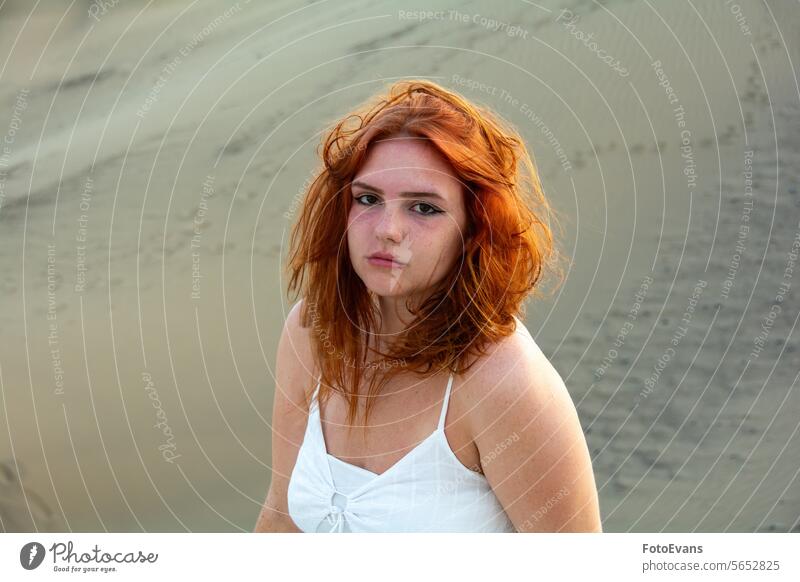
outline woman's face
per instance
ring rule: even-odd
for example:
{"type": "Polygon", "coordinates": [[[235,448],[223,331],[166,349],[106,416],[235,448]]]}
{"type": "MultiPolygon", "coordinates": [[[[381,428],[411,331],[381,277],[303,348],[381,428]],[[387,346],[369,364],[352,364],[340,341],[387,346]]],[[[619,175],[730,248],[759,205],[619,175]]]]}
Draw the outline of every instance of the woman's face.
{"type": "Polygon", "coordinates": [[[461,254],[467,220],[463,188],[448,160],[423,138],[396,137],[371,144],[364,162],[351,183],[352,203],[348,219],[347,241],[350,259],[356,272],[368,288],[378,296],[398,298],[420,295],[424,297],[426,291],[441,281],[461,254]],[[372,256],[381,253],[392,260],[383,260],[372,256]]]}

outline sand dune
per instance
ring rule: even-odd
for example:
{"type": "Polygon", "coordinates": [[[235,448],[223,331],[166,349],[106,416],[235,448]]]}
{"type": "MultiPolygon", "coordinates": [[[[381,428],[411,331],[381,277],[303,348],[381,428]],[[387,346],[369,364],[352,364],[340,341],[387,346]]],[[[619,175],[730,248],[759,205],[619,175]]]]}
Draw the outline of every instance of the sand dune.
{"type": "Polygon", "coordinates": [[[441,5],[439,18],[419,16],[431,3],[401,12],[392,2],[143,2],[119,2],[101,12],[94,3],[43,2],[31,16],[29,2],[7,2],[0,11],[0,141],[0,292],[0,385],[5,413],[0,419],[0,527],[6,531],[249,531],[252,527],[270,479],[270,426],[275,348],[288,305],[281,266],[304,183],[316,165],[314,150],[325,127],[366,97],[400,76],[430,77],[497,111],[520,128],[536,157],[547,193],[566,219],[562,245],[571,260],[568,280],[552,299],[531,305],[526,323],[570,387],[590,444],[606,531],[799,531],[798,433],[797,269],[787,271],[799,234],[800,113],[798,87],[800,10],[796,3],[742,3],[737,14],[725,3],[576,3],[567,14],[547,3],[441,5]]]}

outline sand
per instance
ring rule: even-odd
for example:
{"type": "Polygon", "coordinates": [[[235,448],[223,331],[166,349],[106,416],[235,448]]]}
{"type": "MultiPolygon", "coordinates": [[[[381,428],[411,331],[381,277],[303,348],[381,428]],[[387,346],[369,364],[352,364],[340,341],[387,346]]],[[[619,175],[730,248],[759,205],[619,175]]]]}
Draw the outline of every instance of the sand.
{"type": "Polygon", "coordinates": [[[400,9],[392,2],[134,2],[41,3],[31,15],[29,2],[5,2],[0,12],[0,211],[0,395],[0,530],[14,531],[251,531],[270,480],[270,427],[275,348],[289,306],[282,267],[290,228],[324,128],[366,97],[400,77],[428,77],[494,109],[519,128],[537,159],[546,192],[565,219],[561,244],[569,261],[567,281],[551,298],[529,304],[526,324],[570,388],[591,448],[605,531],[798,531],[800,527],[797,317],[798,269],[790,263],[800,241],[800,93],[798,83],[800,12],[796,3],[728,3],[578,2],[565,13],[551,3],[412,4],[400,9]]]}

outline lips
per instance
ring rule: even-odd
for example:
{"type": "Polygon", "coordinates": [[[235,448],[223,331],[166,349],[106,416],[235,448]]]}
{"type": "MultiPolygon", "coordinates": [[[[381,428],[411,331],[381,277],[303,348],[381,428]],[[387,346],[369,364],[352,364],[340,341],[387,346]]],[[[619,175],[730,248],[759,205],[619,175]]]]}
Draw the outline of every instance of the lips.
{"type": "Polygon", "coordinates": [[[372,264],[377,266],[396,267],[402,267],[406,264],[398,260],[394,255],[387,253],[380,252],[372,254],[368,257],[368,261],[372,264]]]}

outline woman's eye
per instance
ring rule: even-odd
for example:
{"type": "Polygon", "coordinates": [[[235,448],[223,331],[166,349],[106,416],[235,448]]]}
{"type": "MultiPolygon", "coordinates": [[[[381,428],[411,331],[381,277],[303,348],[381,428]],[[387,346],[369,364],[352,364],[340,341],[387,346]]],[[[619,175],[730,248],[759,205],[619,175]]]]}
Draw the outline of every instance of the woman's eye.
{"type": "MultiPolygon", "coordinates": [[[[418,202],[411,207],[420,209],[415,212],[424,216],[434,215],[443,212],[439,209],[429,204],[422,202],[418,202]]],[[[369,206],[373,206],[381,201],[373,194],[362,194],[354,197],[354,198],[360,205],[369,206]],[[366,200],[364,199],[375,199],[373,200],[366,200]]]]}
{"type": "Polygon", "coordinates": [[[361,195],[355,197],[355,198],[360,204],[370,206],[373,204],[371,204],[362,200],[364,198],[377,198],[373,195],[369,194],[363,194],[361,195]]]}
{"type": "Polygon", "coordinates": [[[420,207],[420,214],[427,215],[433,215],[442,212],[442,211],[431,205],[426,203],[419,203],[414,206],[420,207]]]}

